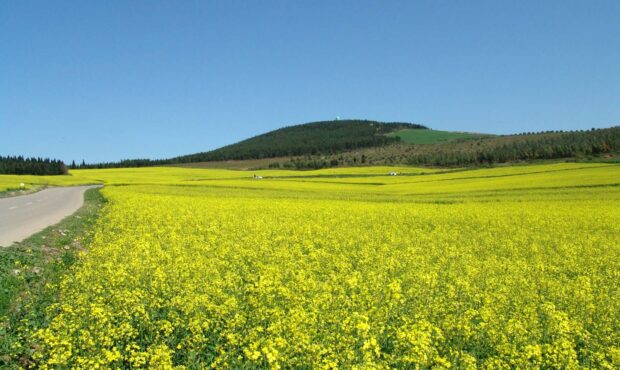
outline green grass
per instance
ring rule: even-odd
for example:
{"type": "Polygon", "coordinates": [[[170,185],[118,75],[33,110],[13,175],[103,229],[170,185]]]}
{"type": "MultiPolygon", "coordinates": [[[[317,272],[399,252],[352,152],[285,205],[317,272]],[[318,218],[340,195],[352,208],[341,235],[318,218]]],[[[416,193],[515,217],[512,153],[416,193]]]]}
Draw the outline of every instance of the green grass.
{"type": "Polygon", "coordinates": [[[89,232],[97,218],[98,210],[105,201],[97,189],[90,189],[84,194],[85,204],[74,214],[19,243],[5,248],[0,247],[0,369],[8,368],[29,367],[22,359],[30,357],[28,352],[33,350],[21,343],[21,331],[17,329],[19,322],[23,328],[45,319],[45,307],[56,300],[54,289],[50,289],[76,260],[78,251],[88,244],[90,236],[89,232]],[[23,354],[22,358],[8,356],[9,352],[23,354]]]}
{"type": "Polygon", "coordinates": [[[10,188],[4,189],[0,188],[0,198],[4,198],[23,195],[30,194],[42,190],[47,187],[43,185],[29,185],[28,187],[20,188],[22,187],[16,188],[10,188]]]}
{"type": "Polygon", "coordinates": [[[385,135],[391,137],[400,137],[403,142],[414,144],[433,144],[439,142],[459,139],[480,138],[488,135],[483,134],[460,132],[453,132],[436,130],[426,129],[405,129],[397,131],[385,135]]]}

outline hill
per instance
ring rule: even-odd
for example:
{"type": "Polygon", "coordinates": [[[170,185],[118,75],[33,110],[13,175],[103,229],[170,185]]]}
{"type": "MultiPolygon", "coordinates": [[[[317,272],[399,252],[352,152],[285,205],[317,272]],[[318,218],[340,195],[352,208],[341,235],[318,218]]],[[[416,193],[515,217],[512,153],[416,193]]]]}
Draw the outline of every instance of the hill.
{"type": "MultiPolygon", "coordinates": [[[[437,140],[428,144],[415,144],[402,140],[388,145],[363,148],[327,155],[311,155],[255,161],[246,161],[242,164],[237,161],[195,163],[190,166],[229,168],[284,168],[311,169],[341,166],[380,165],[406,165],[444,167],[484,166],[503,163],[526,162],[545,160],[613,161],[620,152],[620,126],[603,129],[594,129],[586,131],[525,133],[510,135],[485,135],[437,140]]],[[[430,130],[419,130],[419,135],[426,135],[430,130]]]]}
{"type": "Polygon", "coordinates": [[[209,161],[241,160],[308,155],[328,155],[363,148],[378,147],[398,142],[400,137],[386,135],[401,130],[414,130],[426,129],[425,126],[410,123],[394,122],[389,123],[365,120],[338,120],[317,122],[285,127],[230,145],[215,150],[178,157],[170,160],[175,163],[185,163],[209,161]]]}
{"type": "Polygon", "coordinates": [[[82,168],[139,167],[162,165],[193,167],[244,169],[279,168],[310,169],[343,166],[376,165],[403,165],[453,167],[474,166],[540,160],[612,160],[620,154],[620,126],[583,131],[552,131],[506,135],[496,135],[432,130],[422,125],[398,122],[388,123],[365,120],[342,120],[317,122],[281,128],[216,150],[161,160],[138,159],[79,166],[82,168]]]}

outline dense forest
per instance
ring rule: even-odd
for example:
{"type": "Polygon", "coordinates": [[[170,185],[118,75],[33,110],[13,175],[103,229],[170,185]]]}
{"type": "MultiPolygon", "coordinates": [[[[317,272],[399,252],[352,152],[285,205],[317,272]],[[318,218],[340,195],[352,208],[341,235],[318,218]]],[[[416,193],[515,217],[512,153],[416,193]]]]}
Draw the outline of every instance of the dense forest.
{"type": "Polygon", "coordinates": [[[62,161],[58,160],[54,160],[47,158],[25,158],[22,156],[0,156],[0,174],[31,175],[62,175],[67,174],[67,169],[62,161]]]}
{"type": "Polygon", "coordinates": [[[509,140],[502,138],[493,138],[481,139],[479,149],[469,150],[460,150],[458,145],[451,146],[444,145],[437,148],[437,150],[413,154],[406,159],[405,163],[412,165],[452,166],[475,165],[546,159],[552,159],[593,156],[620,151],[620,125],[606,129],[594,129],[588,131],[530,134],[515,135],[509,140]]]}
{"type": "Polygon", "coordinates": [[[71,165],[70,168],[73,169],[92,169],[115,168],[145,167],[165,165],[175,163],[171,160],[167,159],[162,160],[140,159],[125,159],[118,162],[106,162],[90,164],[83,163],[79,165],[71,165]]]}
{"type": "Polygon", "coordinates": [[[286,127],[263,134],[240,142],[211,151],[173,158],[172,162],[179,163],[230,160],[255,159],[294,156],[307,155],[330,154],[362,148],[387,145],[400,140],[399,138],[385,136],[385,134],[402,129],[426,129],[423,125],[396,122],[390,123],[362,120],[339,120],[335,121],[324,121],[286,127]]]}

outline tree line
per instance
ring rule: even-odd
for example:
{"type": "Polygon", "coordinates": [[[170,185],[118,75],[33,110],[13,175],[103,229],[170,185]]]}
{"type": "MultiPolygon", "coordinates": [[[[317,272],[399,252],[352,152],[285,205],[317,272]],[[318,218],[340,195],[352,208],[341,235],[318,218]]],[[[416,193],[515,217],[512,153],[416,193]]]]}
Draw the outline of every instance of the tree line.
{"type": "Polygon", "coordinates": [[[22,156],[0,156],[0,174],[31,175],[62,175],[67,174],[67,169],[65,165],[62,161],[48,158],[26,158],[22,156]]]}
{"type": "Polygon", "coordinates": [[[424,153],[417,153],[410,156],[406,159],[406,163],[412,165],[450,166],[477,165],[545,159],[554,159],[593,156],[620,151],[620,126],[603,129],[593,129],[589,131],[565,132],[549,135],[542,134],[536,135],[526,134],[527,139],[508,141],[499,145],[487,145],[475,150],[451,150],[444,148],[440,151],[424,153]]]}
{"type": "Polygon", "coordinates": [[[124,159],[117,162],[105,162],[88,164],[83,162],[77,166],[74,162],[70,167],[72,169],[93,169],[116,168],[128,168],[143,167],[156,166],[169,164],[176,163],[169,159],[160,160],[140,159],[124,159]]]}

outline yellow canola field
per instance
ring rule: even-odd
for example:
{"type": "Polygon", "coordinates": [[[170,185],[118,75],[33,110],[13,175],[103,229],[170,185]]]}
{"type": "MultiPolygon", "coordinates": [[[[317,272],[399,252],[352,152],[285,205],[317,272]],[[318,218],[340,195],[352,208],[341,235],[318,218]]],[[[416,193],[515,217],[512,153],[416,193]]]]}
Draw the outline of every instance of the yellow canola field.
{"type": "Polygon", "coordinates": [[[194,186],[196,181],[209,180],[221,180],[240,179],[246,181],[256,175],[268,178],[298,177],[335,176],[387,176],[391,171],[403,175],[413,175],[439,172],[443,172],[436,169],[409,167],[378,167],[333,168],[318,170],[301,171],[287,170],[263,170],[251,171],[170,167],[160,167],[105,169],[71,170],[69,175],[57,176],[11,175],[0,175],[0,192],[21,188],[20,183],[24,183],[26,189],[35,186],[66,186],[104,183],[109,185],[146,184],[178,184],[185,183],[194,186]]]}
{"type": "Polygon", "coordinates": [[[24,324],[25,338],[40,368],[333,368],[620,368],[620,192],[620,165],[561,164],[428,174],[390,177],[383,172],[329,173],[315,173],[302,180],[285,170],[261,180],[250,179],[251,173],[220,170],[156,169],[76,171],[73,176],[83,181],[95,179],[111,184],[101,191],[108,201],[96,226],[93,242],[55,289],[59,292],[58,301],[47,308],[46,322],[24,324]]]}
{"type": "Polygon", "coordinates": [[[63,175],[65,176],[47,176],[25,175],[0,175],[0,193],[6,191],[24,189],[29,189],[40,186],[66,186],[86,184],[91,183],[89,181],[81,179],[77,179],[73,176],[63,175]],[[21,186],[22,182],[25,186],[21,186]]]}

